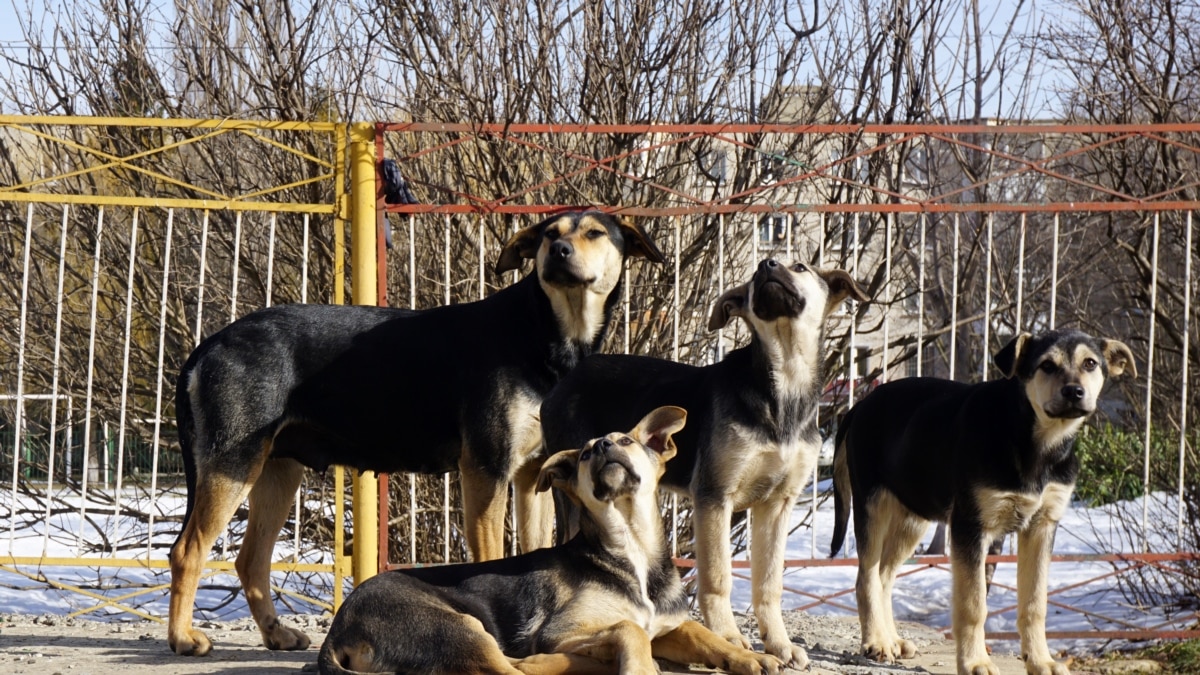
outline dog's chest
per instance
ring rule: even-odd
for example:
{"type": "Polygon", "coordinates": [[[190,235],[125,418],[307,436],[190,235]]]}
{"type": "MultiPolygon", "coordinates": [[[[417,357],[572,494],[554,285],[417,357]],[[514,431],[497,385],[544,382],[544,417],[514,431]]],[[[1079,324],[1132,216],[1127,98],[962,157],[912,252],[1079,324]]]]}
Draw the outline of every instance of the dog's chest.
{"type": "Polygon", "coordinates": [[[1027,493],[981,488],[977,490],[975,495],[980,515],[980,522],[986,532],[994,537],[1027,529],[1035,523],[1057,523],[1061,518],[1069,501],[1072,487],[1051,482],[1040,492],[1027,493]]]}
{"type": "Polygon", "coordinates": [[[720,458],[715,467],[719,473],[716,477],[727,493],[733,495],[736,510],[778,494],[796,496],[807,482],[816,460],[819,447],[796,435],[776,441],[754,430],[732,425],[723,438],[722,447],[716,449],[716,455],[720,458]]]}

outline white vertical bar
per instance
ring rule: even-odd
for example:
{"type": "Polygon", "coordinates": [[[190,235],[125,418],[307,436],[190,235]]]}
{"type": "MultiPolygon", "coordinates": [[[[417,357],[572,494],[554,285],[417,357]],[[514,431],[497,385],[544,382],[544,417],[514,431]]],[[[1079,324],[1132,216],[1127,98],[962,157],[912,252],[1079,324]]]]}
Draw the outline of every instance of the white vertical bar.
{"type": "Polygon", "coordinates": [[[302,234],[301,286],[301,290],[300,299],[301,303],[307,303],[308,280],[309,272],[310,234],[310,214],[306,213],[303,215],[302,234]]]}
{"type": "Polygon", "coordinates": [[[1189,357],[1191,299],[1192,280],[1193,235],[1193,214],[1190,210],[1186,216],[1184,253],[1185,259],[1184,285],[1183,342],[1181,360],[1181,384],[1179,434],[1180,434],[1177,515],[1177,552],[1183,552],[1184,497],[1186,445],[1187,432],[1189,357]]]}
{"type": "Polygon", "coordinates": [[[785,242],[786,258],[789,262],[793,261],[793,233],[796,222],[796,217],[794,213],[786,215],[788,220],[786,233],[785,234],[785,242]]]}
{"type": "MultiPolygon", "coordinates": [[[[718,272],[717,276],[718,288],[718,297],[724,294],[725,258],[724,235],[725,234],[724,223],[724,214],[718,215],[718,272]]],[[[718,329],[716,357],[717,361],[723,360],[724,354],[724,339],[725,333],[724,328],[718,329]]]]}
{"type": "MultiPolygon", "coordinates": [[[[159,446],[162,416],[163,377],[164,365],[166,310],[168,302],[168,289],[172,242],[174,209],[168,209],[164,250],[159,322],[160,326],[157,356],[155,411],[152,440],[152,470],[150,490],[152,505],[156,505],[158,500],[157,483],[160,452],[159,446]]],[[[149,509],[147,540],[147,559],[151,557],[154,529],[154,520],[155,508],[149,509]]]]}
{"type": "Polygon", "coordinates": [[[818,268],[824,267],[825,251],[825,237],[827,221],[827,214],[823,212],[820,215],[820,219],[818,231],[817,254],[817,264],[818,268]]]}
{"type": "MultiPolygon", "coordinates": [[[[60,376],[62,315],[64,300],[63,296],[65,269],[67,231],[69,212],[69,205],[63,205],[60,236],[59,261],[55,301],[56,311],[54,346],[52,361],[51,410],[50,417],[49,447],[47,481],[46,528],[43,533],[43,556],[48,555],[49,525],[52,514],[53,490],[56,454],[58,400],[60,376]]],[[[70,482],[69,470],[64,478],[64,485],[70,482]]],[[[66,449],[66,458],[70,457],[70,445],[66,449]]]]}
{"type": "Polygon", "coordinates": [[[205,287],[206,265],[206,257],[209,229],[209,222],[210,212],[206,210],[203,214],[201,233],[201,240],[199,262],[199,269],[196,318],[194,333],[194,345],[198,346],[201,340],[202,332],[202,319],[205,287]]]}
{"type": "Polygon", "coordinates": [[[272,304],[273,272],[276,236],[277,220],[277,213],[271,212],[269,222],[268,249],[266,290],[265,306],[269,308],[272,304]]]}
{"type": "Polygon", "coordinates": [[[121,496],[123,480],[123,458],[126,435],[126,423],[128,408],[129,365],[132,337],[132,313],[134,278],[137,260],[137,238],[140,209],[136,206],[133,210],[130,233],[129,262],[128,268],[124,334],[123,360],[117,446],[118,445],[117,463],[115,483],[116,487],[113,505],[113,519],[111,523],[113,537],[109,538],[113,545],[109,548],[115,558],[116,555],[115,538],[117,523],[121,510],[121,496]]]}
{"type": "Polygon", "coordinates": [[[919,223],[918,281],[918,310],[916,360],[916,373],[919,378],[923,375],[923,357],[925,294],[925,264],[927,221],[927,213],[921,213],[919,223]]]}
{"type": "MultiPolygon", "coordinates": [[[[759,241],[761,234],[759,229],[760,225],[756,225],[752,219],[751,224],[752,238],[752,254],[751,258],[748,262],[750,273],[752,275],[760,259],[759,246],[759,241]]],[[[768,230],[773,231],[771,216],[767,216],[766,221],[768,224],[768,230]]]]}
{"type": "Polygon", "coordinates": [[[24,389],[23,379],[25,360],[25,346],[28,304],[28,296],[32,239],[32,225],[34,206],[31,202],[27,207],[27,214],[23,258],[23,274],[19,326],[17,363],[16,404],[14,435],[12,483],[11,494],[9,550],[13,550],[16,524],[18,479],[24,421],[23,417],[24,389]]]}
{"type": "Polygon", "coordinates": [[[1058,275],[1059,249],[1059,219],[1060,215],[1057,211],[1054,216],[1053,227],[1052,258],[1051,291],[1049,325],[1050,330],[1056,329],[1056,313],[1057,297],[1058,275]]]}
{"type": "MultiPolygon", "coordinates": [[[[408,226],[409,260],[409,299],[410,309],[416,309],[416,305],[415,240],[415,226],[413,214],[408,214],[407,219],[408,226]]],[[[417,563],[416,532],[416,514],[417,510],[416,489],[416,474],[409,473],[409,508],[410,530],[410,562],[417,563]]]]}
{"type": "Polygon", "coordinates": [[[1151,420],[1154,365],[1154,350],[1157,304],[1157,290],[1159,239],[1160,232],[1159,215],[1156,211],[1154,221],[1151,268],[1150,309],[1150,319],[1147,358],[1147,376],[1145,408],[1144,457],[1142,511],[1142,529],[1143,551],[1149,553],[1148,520],[1150,463],[1151,432],[1152,424],[1151,420]]]}
{"type": "Polygon", "coordinates": [[[993,215],[989,212],[986,216],[987,220],[987,236],[984,260],[985,264],[985,284],[983,322],[983,351],[981,361],[981,381],[987,381],[990,350],[991,293],[992,281],[993,225],[993,215]]]}
{"type": "Polygon", "coordinates": [[[486,231],[482,215],[478,215],[478,274],[479,288],[478,299],[483,300],[486,295],[485,266],[485,239],[486,231]]]}
{"type": "MultiPolygon", "coordinates": [[[[672,357],[675,362],[680,362],[680,285],[681,263],[681,225],[679,216],[674,216],[674,253],[672,317],[673,325],[672,357]]],[[[672,492],[671,497],[671,545],[673,558],[678,556],[678,532],[679,526],[678,495],[672,492]]]]}
{"type": "Polygon", "coordinates": [[[1020,334],[1023,330],[1023,325],[1022,320],[1025,254],[1026,232],[1026,214],[1022,213],[1020,221],[1019,239],[1018,260],[1016,304],[1015,321],[1015,335],[1020,334]]]}
{"type": "Polygon", "coordinates": [[[77,547],[82,546],[84,523],[87,522],[86,507],[89,483],[89,455],[92,426],[92,410],[94,387],[94,369],[97,326],[97,313],[101,249],[104,218],[104,209],[101,205],[98,210],[94,260],[93,260],[88,353],[87,378],[85,402],[81,494],[79,525],[77,532],[77,547]]]}
{"type": "Polygon", "coordinates": [[[881,295],[886,289],[886,302],[883,319],[882,364],[880,381],[885,382],[889,380],[889,363],[890,319],[893,296],[891,279],[892,273],[892,241],[894,220],[899,217],[895,214],[887,214],[885,218],[885,273],[883,289],[881,289],[881,295]]]}
{"type": "MultiPolygon", "coordinates": [[[[857,373],[857,367],[855,350],[856,344],[857,307],[851,307],[848,349],[848,361],[847,374],[848,378],[847,405],[851,408],[855,402],[855,381],[857,373]]],[[[859,226],[860,214],[855,212],[853,218],[853,230],[851,242],[852,246],[851,254],[851,272],[853,277],[857,279],[858,269],[859,226]]]]}
{"type": "Polygon", "coordinates": [[[623,354],[629,354],[630,350],[631,326],[630,328],[631,309],[630,270],[627,266],[623,272],[623,354]]]}
{"type": "Polygon", "coordinates": [[[953,220],[952,283],[951,294],[951,317],[949,337],[949,379],[954,380],[956,373],[957,316],[958,300],[958,278],[960,254],[959,249],[960,243],[959,214],[955,212],[953,220]]]}
{"type": "Polygon", "coordinates": [[[232,281],[230,315],[229,321],[232,323],[237,317],[237,304],[240,258],[240,245],[242,226],[242,212],[238,212],[235,219],[234,249],[233,254],[232,281]]]}
{"type": "MultiPolygon", "coordinates": [[[[450,257],[451,233],[451,221],[448,213],[444,217],[444,258],[443,262],[444,276],[444,304],[449,306],[451,299],[451,280],[450,257]]],[[[449,563],[450,515],[450,476],[447,472],[443,477],[443,561],[449,563]]]]}

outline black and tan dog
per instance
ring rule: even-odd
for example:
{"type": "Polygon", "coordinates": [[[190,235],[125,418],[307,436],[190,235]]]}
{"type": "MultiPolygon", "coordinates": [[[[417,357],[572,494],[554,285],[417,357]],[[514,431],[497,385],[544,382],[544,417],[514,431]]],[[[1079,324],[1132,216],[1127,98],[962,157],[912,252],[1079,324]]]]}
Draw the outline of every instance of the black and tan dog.
{"type": "Polygon", "coordinates": [[[272,549],[306,465],[322,472],[333,463],[371,471],[437,473],[460,470],[467,544],[475,561],[502,557],[507,485],[513,480],[526,550],[550,543],[529,537],[550,531],[549,500],[533,497],[539,462],[531,461],[542,445],[537,411],[543,397],[562,376],[602,344],[619,292],[625,258],[634,256],[662,262],[662,255],[642,229],[597,211],[562,214],[517,232],[504,246],[496,267],[497,274],[521,268],[523,259],[536,259],[535,273],[483,300],[417,312],[375,307],[300,305],[280,306],[252,313],[205,340],[191,355],[177,379],[176,407],[188,489],[183,529],[171,552],[170,647],[179,654],[204,655],[212,649],[209,640],[192,626],[192,608],[204,559],[240,503],[249,493],[249,518],[236,568],[266,646],[273,649],[303,649],[310,643],[306,635],[279,623],[270,597],[269,570],[272,549]]]}
{"type": "Polygon", "coordinates": [[[392,571],[367,580],[348,597],[334,619],[318,660],[321,675],[347,672],[498,673],[656,673],[653,656],[683,663],[701,663],[745,674],[777,673],[782,665],[774,657],[735,647],[688,618],[687,599],[665,543],[657,496],[657,484],[676,448],[671,436],[685,426],[686,411],[664,406],[649,413],[628,433],[608,433],[577,449],[557,453],[544,463],[538,481],[538,490],[558,487],[581,508],[579,533],[565,544],[496,561],[392,571]]]}
{"type": "Polygon", "coordinates": [[[559,383],[542,405],[543,434],[548,449],[573,447],[604,429],[623,428],[635,421],[639,411],[661,405],[678,405],[689,410],[694,422],[676,438],[681,453],[669,467],[661,484],[693,498],[700,608],[707,625],[724,638],[748,646],[735,623],[731,605],[732,578],[730,533],[732,513],[749,508],[751,515],[752,601],[766,650],[792,666],[805,667],[808,655],[791,641],[782,620],[781,601],[788,522],[796,500],[811,477],[821,443],[816,417],[823,384],[823,338],[827,315],[846,298],[868,299],[845,271],[820,271],[799,263],[789,267],[770,259],[762,261],[750,281],[727,292],[716,302],[708,326],[714,331],[739,316],[752,328],[751,342],[713,365],[697,367],[649,357],[605,355],[592,356],[559,383]]]}
{"type": "Polygon", "coordinates": [[[1045,638],[1048,569],[1055,529],[1067,506],[1080,464],[1073,451],[1075,435],[1095,406],[1105,378],[1126,372],[1136,377],[1133,355],[1122,342],[1095,338],[1076,330],[1019,335],[995,355],[994,363],[1007,378],[972,385],[931,378],[907,378],[881,385],[849,411],[838,431],[834,463],[836,520],[831,549],[835,555],[843,543],[852,499],[859,560],[857,594],[863,651],[872,658],[889,662],[915,655],[915,646],[897,633],[890,598],[898,567],[910,556],[932,520],[949,523],[953,580],[952,619],[959,673],[966,675],[998,675],[983,643],[986,614],[985,556],[991,541],[1012,532],[1018,533],[1018,627],[1027,671],[1032,675],[1066,675],[1068,668],[1052,659],[1045,638]]]}

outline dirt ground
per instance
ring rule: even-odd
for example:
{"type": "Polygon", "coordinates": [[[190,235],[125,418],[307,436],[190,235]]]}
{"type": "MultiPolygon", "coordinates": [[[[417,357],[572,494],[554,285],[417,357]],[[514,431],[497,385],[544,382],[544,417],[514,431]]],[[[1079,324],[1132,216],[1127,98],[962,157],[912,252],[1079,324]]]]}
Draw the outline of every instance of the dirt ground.
{"type": "MultiPolygon", "coordinates": [[[[261,647],[259,635],[251,620],[200,624],[216,644],[212,655],[199,658],[176,657],[167,650],[164,625],[149,622],[127,623],[106,623],[53,616],[0,615],[0,673],[60,675],[100,675],[108,673],[139,675],[233,675],[263,674],[276,675],[315,672],[316,655],[330,619],[313,616],[288,617],[283,619],[302,628],[313,640],[315,646],[305,652],[272,652],[261,647]]],[[[900,631],[918,643],[921,655],[894,668],[873,663],[856,656],[858,633],[857,620],[851,617],[816,617],[793,612],[786,617],[793,635],[807,648],[812,661],[811,672],[821,674],[884,675],[922,673],[953,675],[955,670],[954,644],[929,628],[914,624],[904,624],[900,631]]],[[[1000,642],[992,654],[1003,675],[1025,675],[1023,663],[1000,642]]],[[[662,663],[664,673],[702,672],[662,663]]],[[[1089,671],[1072,670],[1078,674],[1089,671]]]]}

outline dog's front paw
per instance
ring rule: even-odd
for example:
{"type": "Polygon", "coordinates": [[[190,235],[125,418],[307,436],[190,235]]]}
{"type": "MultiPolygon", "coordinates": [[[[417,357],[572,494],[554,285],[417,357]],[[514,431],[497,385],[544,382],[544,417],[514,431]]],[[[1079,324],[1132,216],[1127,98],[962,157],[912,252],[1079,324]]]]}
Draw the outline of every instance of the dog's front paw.
{"type": "Polygon", "coordinates": [[[212,648],[212,643],[203,632],[189,628],[177,635],[169,635],[168,643],[173,652],[181,656],[204,656],[210,653],[212,648]]]}
{"type": "Polygon", "coordinates": [[[785,664],[775,656],[746,650],[741,657],[729,661],[728,670],[736,675],[777,675],[785,669],[785,664]]]}
{"type": "Polygon", "coordinates": [[[916,645],[907,640],[898,638],[894,639],[880,639],[864,642],[862,646],[862,652],[869,659],[884,663],[893,664],[899,659],[909,659],[915,657],[917,653],[916,645]]]}
{"type": "Polygon", "coordinates": [[[965,662],[959,661],[959,675],[1001,675],[999,670],[988,656],[983,658],[965,662]]]}
{"type": "Polygon", "coordinates": [[[713,631],[736,647],[747,650],[751,650],[751,645],[748,639],[738,631],[736,627],[728,631],[713,631]]]}
{"type": "Polygon", "coordinates": [[[305,650],[310,646],[311,642],[307,635],[300,630],[282,625],[277,619],[270,627],[262,630],[263,644],[270,650],[305,650]]]}
{"type": "Polygon", "coordinates": [[[764,646],[768,653],[778,658],[782,663],[786,667],[799,670],[804,670],[808,668],[809,664],[809,659],[805,650],[801,647],[789,641],[780,643],[766,642],[764,646]]]}
{"type": "Polygon", "coordinates": [[[1028,675],[1070,675],[1070,671],[1065,664],[1053,660],[1037,661],[1026,659],[1026,671],[1028,675]]]}

